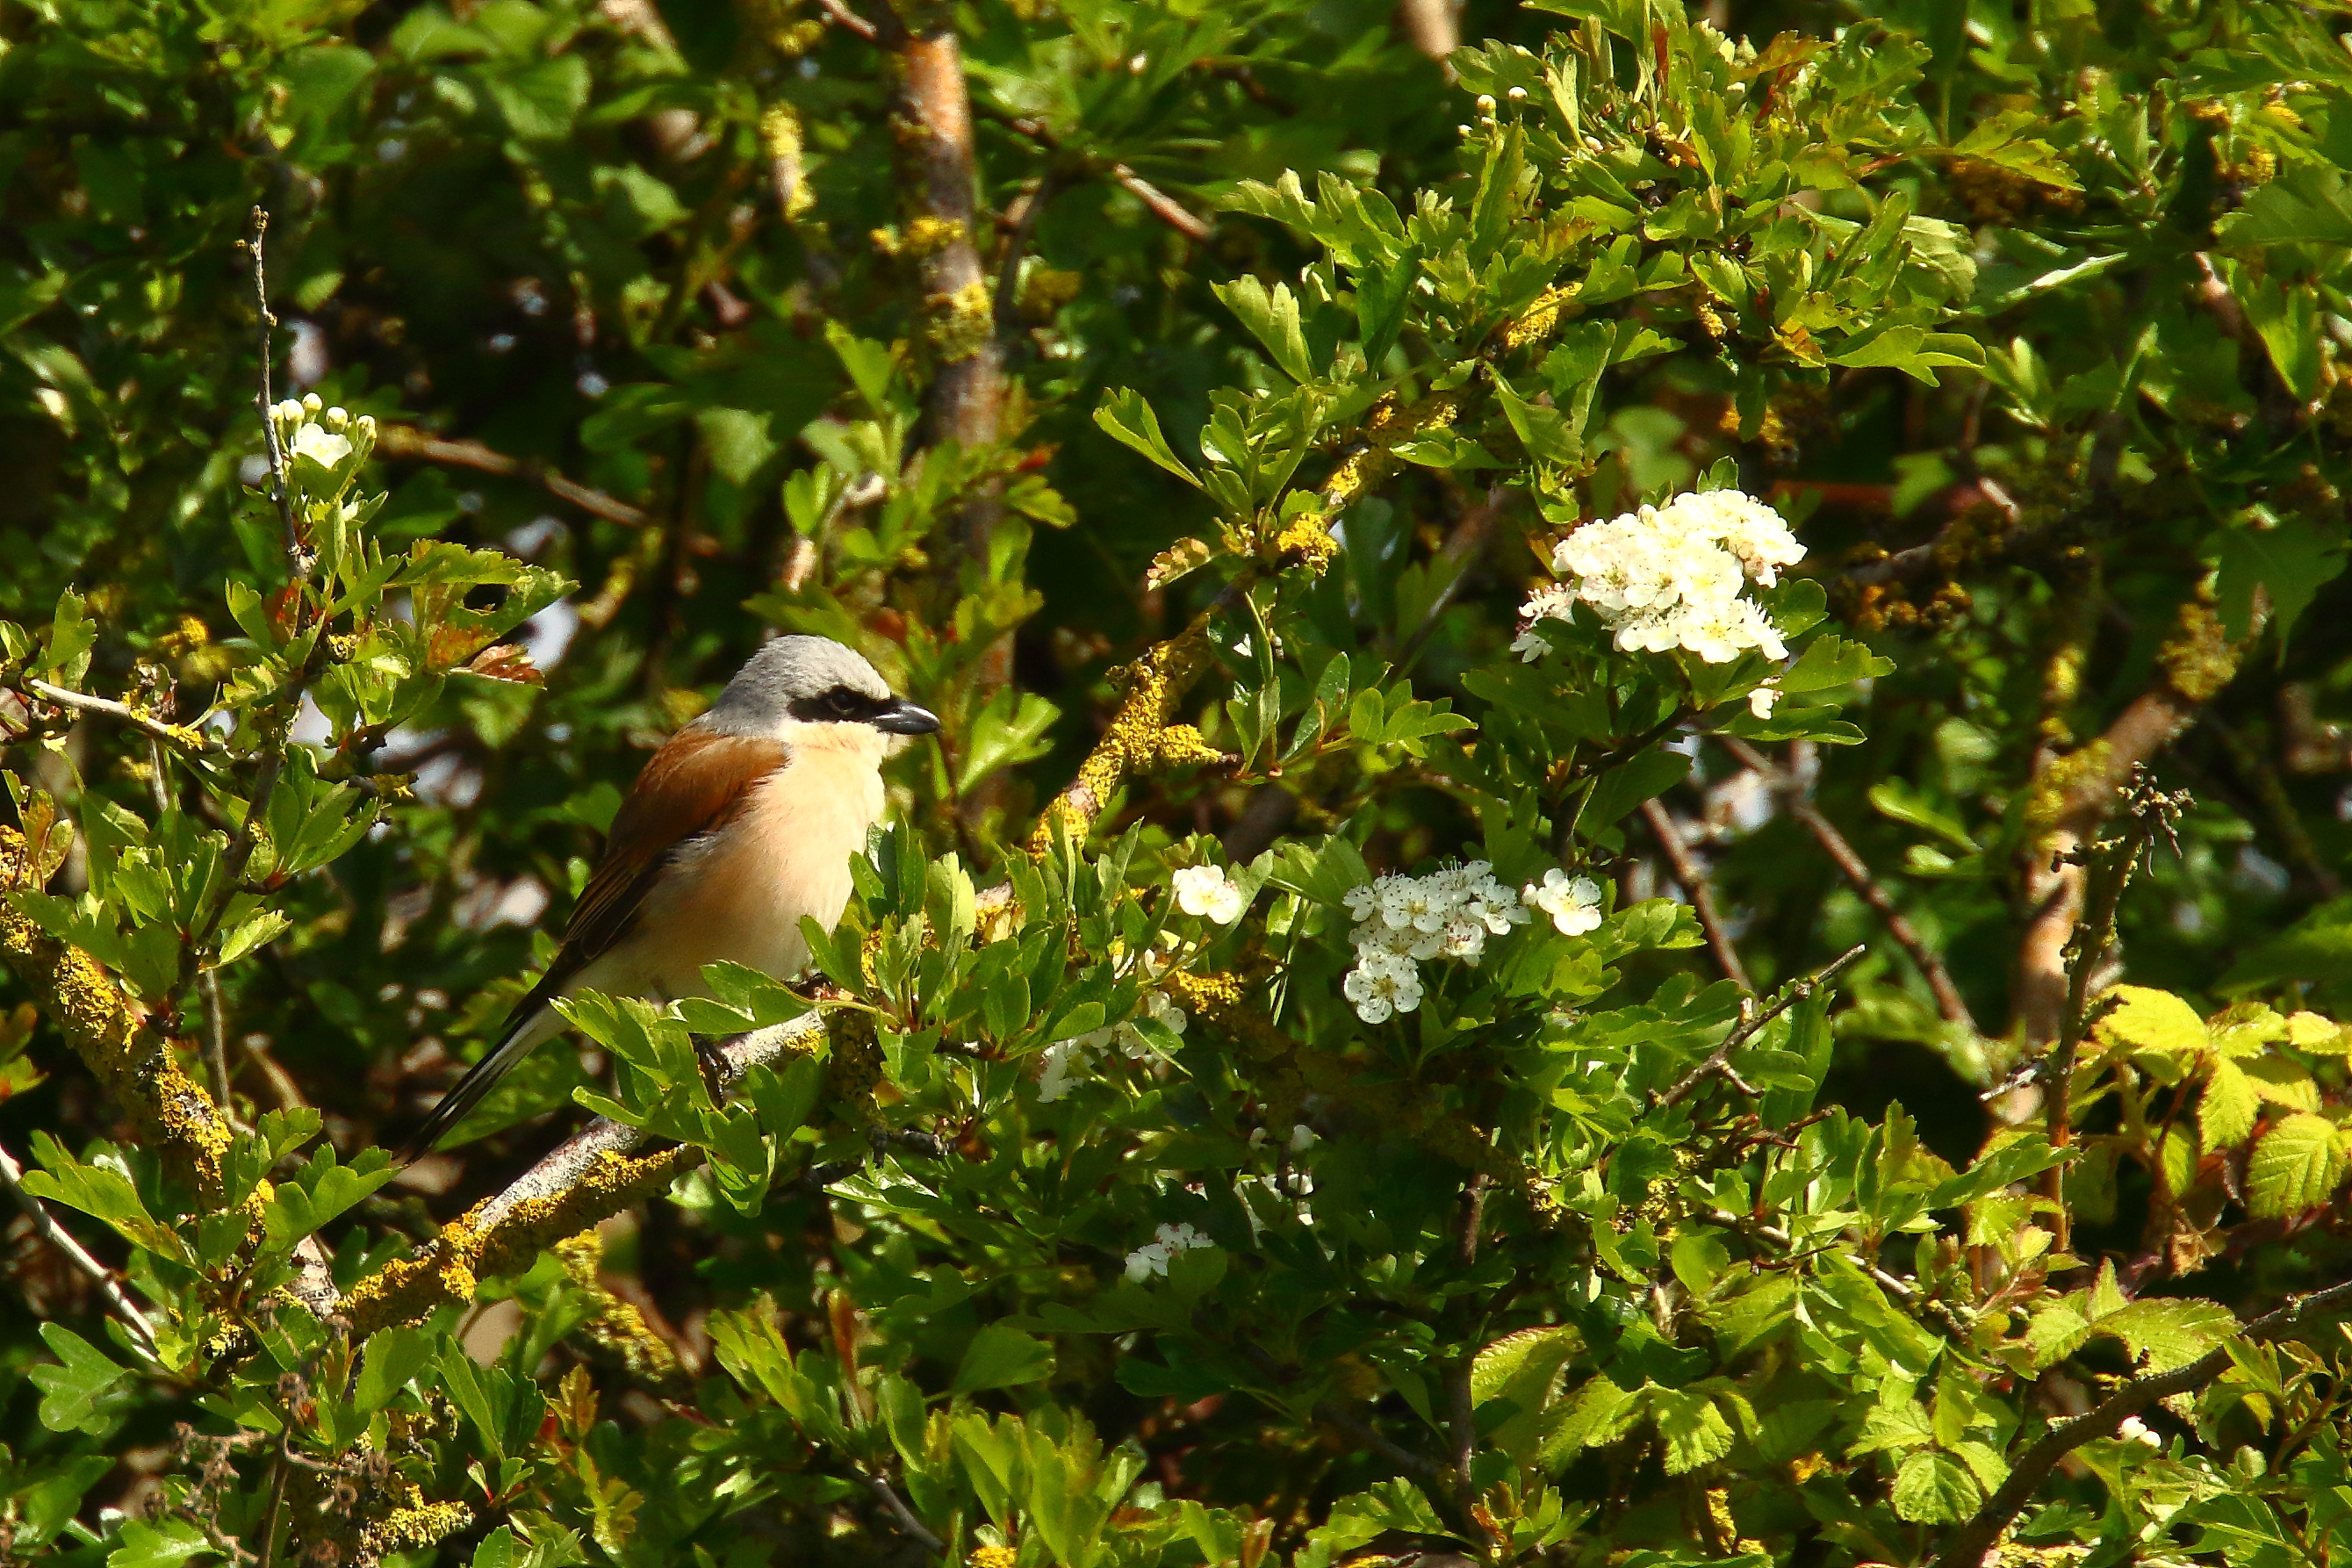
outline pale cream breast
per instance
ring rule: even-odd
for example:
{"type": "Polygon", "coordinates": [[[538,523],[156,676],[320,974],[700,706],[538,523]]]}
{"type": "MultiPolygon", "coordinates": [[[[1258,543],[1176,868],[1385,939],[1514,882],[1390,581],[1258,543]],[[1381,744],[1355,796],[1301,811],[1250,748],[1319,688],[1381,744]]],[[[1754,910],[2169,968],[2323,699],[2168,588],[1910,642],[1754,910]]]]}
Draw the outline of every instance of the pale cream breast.
{"type": "Polygon", "coordinates": [[[784,978],[800,971],[809,956],[798,925],[807,916],[828,928],[838,921],[853,889],[849,862],[863,849],[868,829],[884,814],[885,794],[878,770],[880,737],[858,725],[873,742],[852,735],[797,738],[787,764],[760,783],[727,824],[680,850],[647,897],[627,955],[650,988],[669,998],[700,994],[699,968],[712,962],[731,961],[784,978]]]}

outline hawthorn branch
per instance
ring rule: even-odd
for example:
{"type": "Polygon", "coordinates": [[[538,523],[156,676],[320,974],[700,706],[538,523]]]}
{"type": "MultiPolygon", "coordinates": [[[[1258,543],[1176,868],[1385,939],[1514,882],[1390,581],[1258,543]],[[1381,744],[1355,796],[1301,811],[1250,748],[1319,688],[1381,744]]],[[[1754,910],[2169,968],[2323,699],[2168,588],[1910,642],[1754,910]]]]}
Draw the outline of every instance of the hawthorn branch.
{"type": "Polygon", "coordinates": [[[285,548],[289,560],[297,564],[296,579],[308,575],[309,563],[288,479],[288,461],[274,416],[275,400],[272,389],[272,363],[274,356],[274,330],[278,320],[269,308],[264,247],[269,217],[266,209],[257,205],[249,212],[250,238],[238,242],[237,248],[250,257],[257,339],[258,376],[256,405],[261,416],[271,478],[270,499],[278,514],[285,537],[285,548]]]}
{"type": "Polygon", "coordinates": [[[1755,1091],[1743,1084],[1729,1066],[1729,1057],[1787,1009],[1811,997],[1822,985],[1856,961],[1868,950],[1859,943],[1812,973],[1784,985],[1759,1010],[1746,1003],[1747,1015],[1705,1060],[1692,1068],[1656,1100],[1660,1108],[1679,1104],[1711,1077],[1725,1077],[1751,1096],[1755,1091]]]}
{"type": "Polygon", "coordinates": [[[573,481],[536,460],[508,456],[473,439],[446,440],[409,426],[385,425],[379,427],[377,449],[383,456],[460,468],[500,478],[515,478],[532,484],[596,517],[626,527],[644,527],[650,521],[646,511],[598,489],[573,481]]]}
{"type": "Polygon", "coordinates": [[[1919,968],[1945,1020],[1978,1033],[1973,1017],[1941,959],[1910,922],[1840,830],[1809,799],[1801,782],[1740,738],[1727,735],[1719,737],[1742,764],[1758,773],[1780,798],[1785,810],[1812,835],[1863,900],[1879,915],[1889,931],[1919,968]]]}
{"type": "Polygon", "coordinates": [[[0,1148],[0,1185],[5,1185],[26,1215],[37,1233],[75,1269],[88,1279],[130,1332],[136,1350],[150,1362],[157,1360],[158,1349],[152,1326],[140,1308],[130,1300],[115,1272],[96,1258],[59,1224],[44,1202],[23,1188],[24,1169],[5,1148],[0,1148]]]}
{"type": "MultiPolygon", "coordinates": [[[[640,1154],[651,1135],[642,1129],[598,1117],[501,1191],[446,1226],[431,1245],[386,1264],[353,1287],[341,1304],[359,1340],[382,1329],[416,1321],[446,1303],[471,1301],[479,1276],[524,1268],[544,1248],[666,1189],[680,1175],[703,1163],[703,1151],[687,1144],[640,1154]]],[[[824,1015],[814,1012],[733,1038],[718,1047],[717,1094],[721,1103],[751,1068],[812,1048],[824,1015]]]]}
{"type": "Polygon", "coordinates": [[[124,725],[151,739],[199,755],[221,751],[221,742],[197,727],[168,723],[121,701],[76,691],[28,675],[17,682],[24,694],[72,711],[104,718],[124,725]]]}
{"type": "Polygon", "coordinates": [[[1681,885],[1687,892],[1710,949],[1723,973],[1741,992],[1753,994],[1754,987],[1723,921],[1711,882],[1682,836],[1681,830],[1662,803],[1654,797],[1643,802],[1641,808],[1644,819],[1681,885]]]}
{"type": "MultiPolygon", "coordinates": [[[[230,1143],[230,1129],[210,1096],[177,1066],[172,1040],[138,1012],[91,956],[54,938],[5,900],[0,899],[0,962],[26,985],[115,1104],[131,1121],[139,1142],[157,1153],[170,1173],[207,1196],[220,1191],[222,1157],[230,1143]]],[[[38,889],[36,858],[22,833],[0,826],[0,892],[38,889]]]]}
{"type": "MultiPolygon", "coordinates": [[[[2067,1455],[2089,1442],[2116,1436],[2126,1420],[2163,1400],[2200,1388],[2232,1365],[2227,1342],[2179,1368],[2131,1379],[2086,1413],[2048,1429],[2013,1463],[2007,1480],[1946,1544],[1932,1568],[1979,1568],[1986,1555],[2067,1455]]],[[[2294,1300],[2241,1327],[2235,1338],[2241,1343],[2258,1343],[2287,1335],[2352,1309],[2352,1280],[2294,1300]]]]}

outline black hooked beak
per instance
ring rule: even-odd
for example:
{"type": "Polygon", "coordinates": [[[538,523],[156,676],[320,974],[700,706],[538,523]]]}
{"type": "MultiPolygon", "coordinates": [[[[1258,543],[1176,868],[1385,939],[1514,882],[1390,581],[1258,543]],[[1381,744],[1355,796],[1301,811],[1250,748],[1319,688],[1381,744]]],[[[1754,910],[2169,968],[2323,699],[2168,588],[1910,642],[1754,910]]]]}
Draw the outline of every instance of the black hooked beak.
{"type": "Polygon", "coordinates": [[[874,727],[885,732],[901,735],[932,734],[941,728],[940,719],[928,710],[902,699],[892,699],[889,703],[870,720],[874,727]]]}

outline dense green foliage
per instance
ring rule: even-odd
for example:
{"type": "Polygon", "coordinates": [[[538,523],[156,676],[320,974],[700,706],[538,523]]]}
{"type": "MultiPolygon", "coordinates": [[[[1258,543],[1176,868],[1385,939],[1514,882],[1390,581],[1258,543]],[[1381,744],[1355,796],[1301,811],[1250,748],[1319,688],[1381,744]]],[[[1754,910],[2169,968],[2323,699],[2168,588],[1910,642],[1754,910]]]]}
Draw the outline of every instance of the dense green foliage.
{"type": "Polygon", "coordinates": [[[2352,1159],[2351,623],[2342,616],[2352,400],[2352,8],[2232,0],[1884,0],[1879,5],[1588,0],[1470,11],[1443,67],[1380,5],[1002,4],[37,0],[0,26],[0,1148],[25,1210],[0,1251],[0,1562],[1310,1564],[1452,1552],[1487,1563],[1901,1563],[2008,1562],[2324,1563],[2352,1544],[2344,1338],[2319,1291],[2352,1277],[2336,1199],[2352,1159]],[[532,979],[646,750],[692,715],[771,627],[840,637],[947,721],[892,767],[893,812],[810,984],[735,971],[671,1009],[595,996],[436,1154],[402,1172],[386,1157],[532,979]],[[1654,637],[1605,584],[1646,540],[1747,609],[1654,637]],[[573,1169],[557,1199],[481,1211],[595,1113],[631,1152],[573,1169]],[[691,1042],[751,1035],[761,1062],[723,1079],[691,1042]],[[246,236],[267,207],[267,333],[246,236]]]}

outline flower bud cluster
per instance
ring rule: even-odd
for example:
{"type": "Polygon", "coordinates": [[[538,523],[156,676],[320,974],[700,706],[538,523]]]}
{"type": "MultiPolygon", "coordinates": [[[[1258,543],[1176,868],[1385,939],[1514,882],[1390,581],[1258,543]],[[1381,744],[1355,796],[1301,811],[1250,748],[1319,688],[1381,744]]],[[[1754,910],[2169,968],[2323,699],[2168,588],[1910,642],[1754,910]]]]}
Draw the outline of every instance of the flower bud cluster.
{"type": "Polygon", "coordinates": [[[1678,496],[1663,507],[1647,506],[1612,520],[1584,524],[1558,543],[1551,564],[1569,580],[1534,593],[1521,608],[1525,627],[1512,647],[1531,661],[1550,649],[1538,626],[1544,618],[1567,618],[1574,603],[1591,607],[1621,649],[1660,651],[1681,648],[1710,663],[1727,663],[1753,648],[1776,660],[1787,658],[1785,644],[1761,607],[1742,595],[1748,581],[1769,588],[1776,583],[1779,568],[1802,561],[1805,552],[1777,510],[1740,491],[1727,489],[1678,496]]]}
{"type": "Polygon", "coordinates": [[[378,427],[372,415],[352,416],[341,406],[327,406],[314,393],[298,400],[287,398],[269,410],[295,491],[306,500],[330,502],[338,500],[374,446],[378,427]]]}

